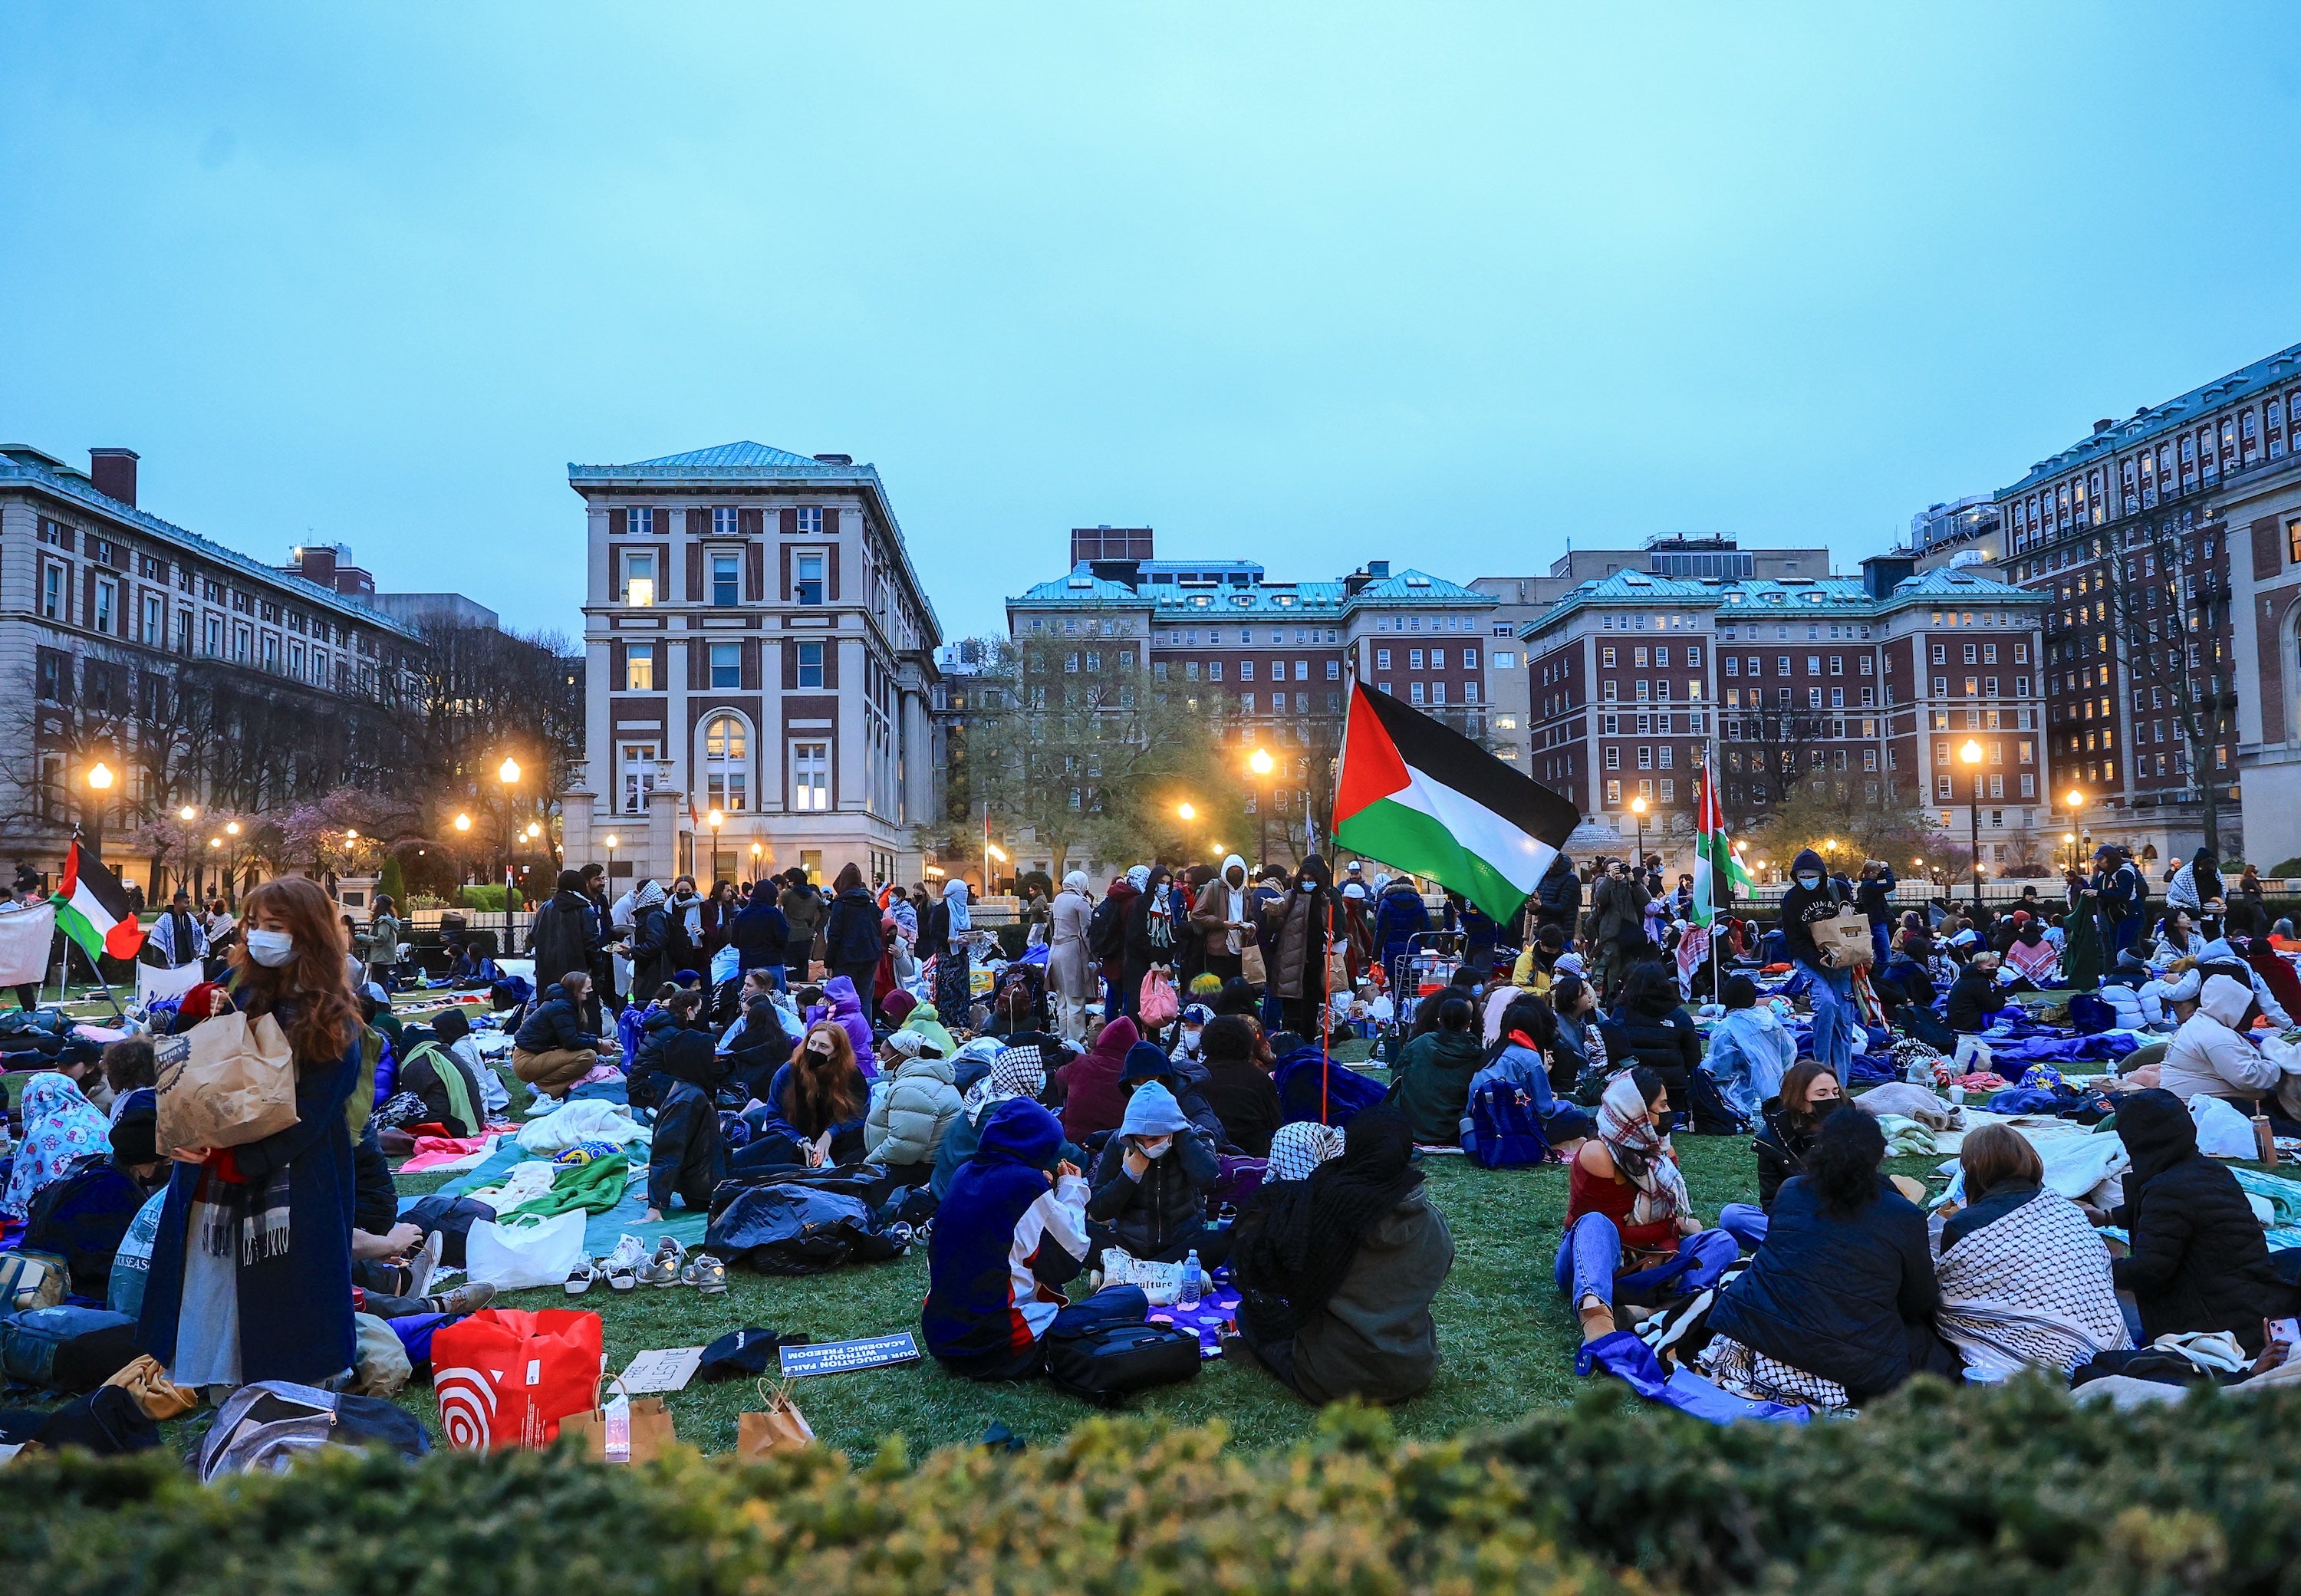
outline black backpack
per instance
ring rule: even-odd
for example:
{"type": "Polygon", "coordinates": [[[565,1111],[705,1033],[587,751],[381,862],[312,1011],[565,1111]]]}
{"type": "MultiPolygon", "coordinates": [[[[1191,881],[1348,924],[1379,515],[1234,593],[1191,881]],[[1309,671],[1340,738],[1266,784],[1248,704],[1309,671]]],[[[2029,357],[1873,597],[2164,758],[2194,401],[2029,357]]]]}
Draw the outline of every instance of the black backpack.
{"type": "Polygon", "coordinates": [[[1125,906],[1116,898],[1107,897],[1094,907],[1090,917],[1087,940],[1089,950],[1098,960],[1122,960],[1125,953],[1125,906]]]}
{"type": "Polygon", "coordinates": [[[1113,1287],[1059,1312],[1045,1336],[1045,1379],[1059,1389],[1100,1407],[1117,1408],[1133,1392],[1193,1379],[1201,1370],[1201,1345],[1197,1331],[1147,1322],[1148,1299],[1140,1287],[1113,1287]]]}
{"type": "Polygon", "coordinates": [[[107,1154],[91,1153],[74,1160],[62,1177],[39,1191],[29,1206],[23,1246],[61,1256],[66,1262],[73,1292],[85,1297],[103,1299],[107,1290],[114,1255],[146,1197],[107,1154]]]}

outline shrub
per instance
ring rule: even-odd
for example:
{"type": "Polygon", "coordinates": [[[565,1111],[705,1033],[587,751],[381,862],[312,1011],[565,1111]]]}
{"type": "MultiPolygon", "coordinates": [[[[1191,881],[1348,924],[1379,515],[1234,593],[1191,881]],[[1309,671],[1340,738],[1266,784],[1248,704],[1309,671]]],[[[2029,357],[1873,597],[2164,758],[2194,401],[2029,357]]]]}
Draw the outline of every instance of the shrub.
{"type": "Polygon", "coordinates": [[[2301,856],[2281,861],[2272,866],[2264,873],[2268,876],[2280,879],[2289,879],[2301,875],[2301,856]]]}
{"type": "Polygon", "coordinates": [[[464,907],[490,913],[500,913],[506,908],[508,888],[502,885],[487,885],[471,884],[461,887],[459,901],[464,907]]]}
{"type": "Polygon", "coordinates": [[[1925,1381],[1855,1421],[1723,1428],[1624,1404],[1617,1386],[1495,1433],[1429,1445],[1399,1445],[1383,1413],[1337,1407],[1295,1448],[1250,1457],[1226,1452],[1222,1425],[1180,1430],[1138,1419],[1089,1418],[1058,1445],[1014,1456],[948,1448],[912,1469],[897,1438],[866,1471],[823,1451],[752,1466],[685,1456],[625,1469],[530,1454],[437,1457],[412,1468],[382,1458],[341,1458],[205,1492],[159,1456],[118,1460],[21,1458],[9,1469],[19,1588],[59,1596],[334,1591],[413,1596],[682,1591],[1067,1591],[1564,1592],[1858,1590],[1879,1595],[2289,1591],[2301,1557],[2301,1396],[2227,1398],[2207,1388],[2180,1404],[2121,1414],[2029,1381],[2001,1391],[1962,1391],[1925,1381]]]}
{"type": "Polygon", "coordinates": [[[391,898],[395,905],[406,904],[406,900],[402,867],[397,855],[392,855],[386,857],[380,873],[377,889],[378,892],[391,898]]]}

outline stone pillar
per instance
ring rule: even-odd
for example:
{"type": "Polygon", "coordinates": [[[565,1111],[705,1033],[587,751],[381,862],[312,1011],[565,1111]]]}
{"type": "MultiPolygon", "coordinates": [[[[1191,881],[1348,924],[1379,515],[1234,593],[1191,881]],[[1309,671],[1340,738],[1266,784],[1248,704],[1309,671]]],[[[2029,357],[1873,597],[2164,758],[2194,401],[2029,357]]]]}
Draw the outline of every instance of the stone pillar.
{"type": "Polygon", "coordinates": [[[896,729],[900,752],[903,789],[903,819],[906,824],[915,826],[931,820],[937,812],[940,773],[932,744],[932,731],[925,695],[907,689],[901,695],[899,716],[896,729]]]}

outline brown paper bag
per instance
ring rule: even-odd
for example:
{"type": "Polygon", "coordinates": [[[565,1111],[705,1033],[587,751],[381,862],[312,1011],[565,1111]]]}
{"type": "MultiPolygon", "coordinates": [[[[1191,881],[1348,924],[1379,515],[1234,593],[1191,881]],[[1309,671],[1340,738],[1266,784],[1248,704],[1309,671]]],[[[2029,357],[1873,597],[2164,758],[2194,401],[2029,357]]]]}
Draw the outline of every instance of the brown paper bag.
{"type": "MultiPolygon", "coordinates": [[[[660,1396],[630,1398],[626,1392],[628,1420],[620,1416],[612,1421],[596,1395],[592,1410],[566,1416],[559,1421],[560,1434],[581,1437],[587,1457],[595,1461],[633,1463],[651,1461],[676,1441],[673,1418],[660,1396]]],[[[602,1376],[600,1391],[611,1383],[621,1388],[621,1380],[611,1375],[602,1376]]]]}
{"type": "Polygon", "coordinates": [[[1242,974],[1248,982],[1258,987],[1267,984],[1268,977],[1265,959],[1261,948],[1256,942],[1247,941],[1242,947],[1242,974]]]}
{"type": "Polygon", "coordinates": [[[1810,926],[1816,944],[1827,964],[1833,968],[1848,968],[1873,964],[1875,953],[1867,915],[1843,907],[1832,919],[1813,921],[1810,926]]]}
{"type": "Polygon", "coordinates": [[[237,1147],[297,1125],[297,1071],[292,1050],[277,1021],[269,1014],[254,1018],[235,1012],[205,1020],[183,1035],[155,1039],[157,1107],[155,1138],[159,1151],[237,1147]]]}
{"type": "Polygon", "coordinates": [[[744,1460],[757,1460],[777,1454],[804,1450],[815,1442],[815,1435],[810,1425],[790,1399],[790,1383],[773,1387],[763,1378],[757,1386],[766,1411],[748,1411],[739,1414],[738,1456],[744,1460]]]}
{"type": "Polygon", "coordinates": [[[194,1410],[199,1404],[198,1392],[167,1381],[163,1366],[155,1358],[147,1354],[139,1356],[103,1383],[108,1386],[120,1386],[127,1391],[149,1418],[162,1423],[194,1410]]]}

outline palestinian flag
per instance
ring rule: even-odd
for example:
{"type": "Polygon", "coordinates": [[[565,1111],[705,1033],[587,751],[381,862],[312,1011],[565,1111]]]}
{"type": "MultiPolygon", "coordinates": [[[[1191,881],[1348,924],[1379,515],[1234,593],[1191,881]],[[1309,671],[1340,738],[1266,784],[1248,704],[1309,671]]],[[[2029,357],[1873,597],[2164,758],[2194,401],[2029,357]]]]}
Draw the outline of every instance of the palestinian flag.
{"type": "Polygon", "coordinates": [[[1581,818],[1574,803],[1524,776],[1463,736],[1395,698],[1360,682],[1354,689],[1346,723],[1333,832],[1334,841],[1385,864],[1435,879],[1500,921],[1512,916],[1539,882],[1581,818]]]}
{"type": "Polygon", "coordinates": [[[1754,882],[1733,854],[1713,782],[1706,772],[1701,786],[1697,816],[1696,855],[1694,873],[1694,907],[1692,923],[1708,927],[1715,917],[1719,899],[1717,884],[1723,880],[1729,888],[1750,889],[1754,882]]]}
{"type": "Polygon", "coordinates": [[[125,960],[138,956],[146,936],[117,877],[96,858],[85,856],[78,838],[71,843],[60,888],[52,899],[57,907],[57,927],[86,951],[92,962],[102,954],[125,960]]]}

